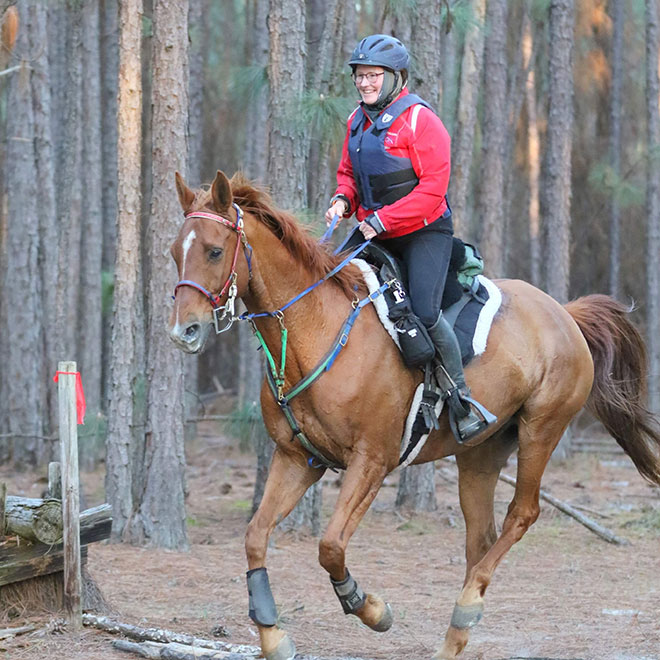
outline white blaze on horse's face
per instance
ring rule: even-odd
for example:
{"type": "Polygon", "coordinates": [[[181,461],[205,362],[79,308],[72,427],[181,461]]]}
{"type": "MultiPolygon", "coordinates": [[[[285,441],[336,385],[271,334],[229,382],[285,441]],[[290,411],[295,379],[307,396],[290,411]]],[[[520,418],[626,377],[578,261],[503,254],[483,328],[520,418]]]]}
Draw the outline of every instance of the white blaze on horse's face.
{"type": "MultiPolygon", "coordinates": [[[[185,279],[185,269],[187,256],[189,251],[196,236],[195,230],[193,228],[189,233],[184,240],[182,245],[183,249],[183,255],[180,279],[185,279]]],[[[178,317],[177,320],[178,323],[178,317]]]]}

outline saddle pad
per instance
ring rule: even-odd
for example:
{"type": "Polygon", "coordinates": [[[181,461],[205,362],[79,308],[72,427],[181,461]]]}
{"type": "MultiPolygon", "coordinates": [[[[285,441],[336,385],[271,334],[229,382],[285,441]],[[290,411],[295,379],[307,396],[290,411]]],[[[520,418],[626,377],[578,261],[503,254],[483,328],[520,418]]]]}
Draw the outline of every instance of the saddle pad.
{"type": "MultiPolygon", "coordinates": [[[[468,363],[472,358],[485,352],[489,333],[495,316],[502,303],[502,294],[498,287],[490,280],[482,275],[477,275],[479,286],[477,292],[478,299],[469,294],[443,312],[454,328],[460,345],[464,365],[468,363]]],[[[413,433],[413,427],[422,399],[424,384],[420,383],[414,395],[412,405],[406,421],[400,451],[400,466],[405,467],[413,461],[422,449],[428,437],[428,433],[420,436],[412,447],[408,446],[413,433]]],[[[396,329],[389,318],[387,305],[383,296],[379,296],[372,302],[382,324],[395,343],[400,347],[396,329]]],[[[379,287],[378,279],[372,268],[366,261],[354,258],[351,262],[361,270],[370,294],[379,287]]],[[[435,407],[436,415],[440,416],[443,406],[443,401],[439,400],[435,407]]]]}

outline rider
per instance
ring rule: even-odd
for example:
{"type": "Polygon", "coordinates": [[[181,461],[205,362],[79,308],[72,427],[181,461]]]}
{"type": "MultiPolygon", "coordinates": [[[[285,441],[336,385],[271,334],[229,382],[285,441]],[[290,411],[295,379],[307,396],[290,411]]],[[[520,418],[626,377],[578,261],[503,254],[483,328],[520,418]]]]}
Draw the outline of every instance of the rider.
{"type": "Polygon", "coordinates": [[[460,349],[454,331],[442,314],[440,306],[452,249],[453,223],[446,196],[450,173],[450,137],[442,122],[425,101],[410,93],[407,88],[409,55],[404,45],[391,35],[375,34],[360,40],[349,61],[355,85],[362,101],[348,119],[348,128],[337,173],[337,188],[325,217],[329,224],[336,214],[342,219],[355,213],[364,239],[374,239],[400,259],[406,272],[412,308],[426,328],[453,383],[447,397],[463,442],[482,430],[486,424],[469,403],[469,390],[465,384],[460,349]]]}

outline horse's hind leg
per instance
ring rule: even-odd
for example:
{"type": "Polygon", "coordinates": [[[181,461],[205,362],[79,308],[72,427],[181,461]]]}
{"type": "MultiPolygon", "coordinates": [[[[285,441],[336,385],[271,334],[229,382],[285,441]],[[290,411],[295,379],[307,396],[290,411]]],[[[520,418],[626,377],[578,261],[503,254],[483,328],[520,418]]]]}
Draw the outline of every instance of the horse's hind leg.
{"type": "Polygon", "coordinates": [[[285,632],[276,626],[277,614],[265,567],[266,552],[269,538],[276,525],[289,514],[310,486],[322,476],[324,470],[308,466],[302,454],[285,454],[278,446],[274,453],[261,504],[247,527],[245,543],[248,562],[248,589],[250,598],[249,615],[258,627],[263,655],[268,660],[292,660],[295,654],[295,647],[285,632]]]}
{"type": "Polygon", "coordinates": [[[494,515],[494,494],[500,472],[515,447],[517,439],[517,427],[513,426],[501,431],[486,442],[456,457],[459,474],[459,491],[460,503],[466,526],[466,584],[471,570],[483,557],[497,539],[497,534],[494,515]]]}
{"type": "Polygon", "coordinates": [[[362,454],[348,466],[334,511],[326,531],[319,545],[319,562],[329,574],[336,593],[346,614],[355,614],[364,623],[376,631],[385,631],[391,626],[392,616],[390,607],[380,598],[371,594],[364,594],[348,571],[345,564],[345,551],[351,537],[379,490],[387,471],[383,464],[378,464],[373,456],[362,454]]]}
{"type": "Polygon", "coordinates": [[[497,566],[511,547],[520,540],[539,515],[539,494],[541,479],[546,465],[570,418],[556,415],[554,419],[546,416],[533,418],[527,423],[521,416],[518,430],[519,440],[517,481],[514,495],[503,523],[501,534],[480,560],[469,569],[464,586],[457,601],[442,649],[434,656],[434,660],[452,660],[462,652],[468,641],[469,629],[480,621],[483,611],[484,595],[497,566]]]}

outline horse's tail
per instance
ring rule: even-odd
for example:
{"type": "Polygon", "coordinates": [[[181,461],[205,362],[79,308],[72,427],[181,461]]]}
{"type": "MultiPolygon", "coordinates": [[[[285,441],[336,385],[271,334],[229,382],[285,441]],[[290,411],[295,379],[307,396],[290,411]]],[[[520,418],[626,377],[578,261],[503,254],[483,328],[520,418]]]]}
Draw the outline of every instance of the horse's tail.
{"type": "Polygon", "coordinates": [[[603,295],[589,295],[568,303],[565,308],[577,323],[588,344],[594,363],[594,382],[587,406],[604,425],[607,430],[630,457],[641,475],[654,484],[660,485],[660,427],[657,418],[645,407],[647,362],[645,345],[641,335],[627,317],[630,310],[609,296],[603,295]]]}

